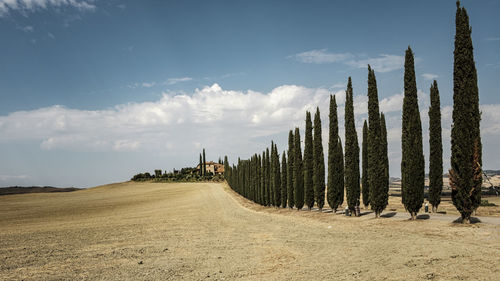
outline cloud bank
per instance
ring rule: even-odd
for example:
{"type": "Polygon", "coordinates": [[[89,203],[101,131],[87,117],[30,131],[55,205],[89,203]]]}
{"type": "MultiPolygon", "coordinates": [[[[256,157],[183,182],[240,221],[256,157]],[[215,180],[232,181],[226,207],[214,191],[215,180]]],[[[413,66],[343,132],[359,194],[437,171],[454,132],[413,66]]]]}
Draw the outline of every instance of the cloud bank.
{"type": "Polygon", "coordinates": [[[75,8],[82,11],[94,11],[97,7],[93,4],[94,0],[0,0],[0,17],[8,14],[13,11],[28,12],[33,12],[41,10],[45,10],[51,8],[66,7],[70,7],[75,8]]]}
{"type": "Polygon", "coordinates": [[[382,54],[374,58],[364,58],[348,53],[331,53],[324,49],[320,49],[318,50],[313,50],[300,53],[289,56],[286,58],[295,60],[304,63],[320,64],[337,63],[342,63],[349,66],[357,68],[366,68],[369,63],[373,69],[378,72],[388,72],[400,69],[403,67],[404,61],[404,57],[396,55],[382,54]]]}
{"type": "MultiPolygon", "coordinates": [[[[328,107],[330,94],[335,94],[338,105],[340,136],[344,137],[343,122],[345,95],[344,89],[336,92],[321,88],[310,88],[294,85],[284,85],[267,92],[223,90],[217,83],[197,90],[190,94],[164,94],[157,102],[130,103],[103,110],[78,110],[56,105],[35,110],[14,112],[0,118],[0,143],[5,146],[27,141],[38,144],[39,153],[64,151],[72,153],[89,152],[137,153],[143,160],[129,163],[137,170],[147,169],[140,165],[154,155],[161,154],[174,167],[181,165],[194,165],[200,149],[204,147],[216,157],[228,154],[231,161],[236,161],[239,156],[245,158],[256,152],[262,151],[273,139],[277,142],[280,151],[286,150],[288,130],[298,126],[303,130],[306,110],[314,110],[319,105],[322,119],[324,147],[327,152],[328,132],[328,107]]],[[[380,99],[380,110],[386,114],[388,132],[391,175],[399,176],[400,157],[401,113],[403,94],[399,93],[380,99]]],[[[500,153],[495,147],[500,141],[500,104],[482,105],[482,134],[485,153],[485,167],[498,168],[500,153]]],[[[425,157],[428,161],[428,118],[429,94],[422,91],[418,91],[423,129],[425,157]]],[[[448,164],[452,106],[444,105],[442,109],[445,170],[448,164]]],[[[367,98],[365,94],[356,94],[354,100],[357,132],[361,141],[363,120],[367,118],[367,98]]],[[[90,165],[99,165],[99,160],[95,159],[90,165]]]]}

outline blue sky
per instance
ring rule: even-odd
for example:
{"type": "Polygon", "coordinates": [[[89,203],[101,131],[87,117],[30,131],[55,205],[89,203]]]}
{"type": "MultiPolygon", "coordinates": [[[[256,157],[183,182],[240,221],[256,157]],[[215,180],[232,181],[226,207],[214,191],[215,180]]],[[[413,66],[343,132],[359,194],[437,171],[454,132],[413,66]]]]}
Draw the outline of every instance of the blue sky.
{"type": "MultiPolygon", "coordinates": [[[[357,126],[362,126],[367,75],[366,65],[370,63],[376,72],[382,109],[388,113],[388,126],[390,131],[391,175],[399,176],[400,103],[403,84],[402,57],[409,44],[415,53],[417,78],[425,136],[429,86],[434,78],[438,81],[444,115],[445,166],[449,157],[449,123],[445,112],[452,104],[452,83],[455,1],[198,1],[0,0],[0,32],[3,38],[0,48],[0,150],[4,160],[0,167],[0,185],[22,184],[90,186],[128,179],[133,173],[160,168],[168,170],[177,167],[195,165],[200,147],[205,147],[211,159],[227,153],[233,160],[238,156],[246,157],[264,148],[273,139],[285,150],[287,131],[294,126],[303,127],[304,111],[320,106],[323,118],[323,128],[327,128],[327,99],[329,94],[337,94],[340,101],[339,112],[343,111],[342,96],[348,76],[352,76],[357,105],[357,126]]],[[[497,93],[500,62],[499,1],[462,1],[470,16],[483,115],[483,137],[485,144],[485,168],[500,168],[500,153],[492,152],[500,139],[498,129],[500,97],[497,93]]]]}

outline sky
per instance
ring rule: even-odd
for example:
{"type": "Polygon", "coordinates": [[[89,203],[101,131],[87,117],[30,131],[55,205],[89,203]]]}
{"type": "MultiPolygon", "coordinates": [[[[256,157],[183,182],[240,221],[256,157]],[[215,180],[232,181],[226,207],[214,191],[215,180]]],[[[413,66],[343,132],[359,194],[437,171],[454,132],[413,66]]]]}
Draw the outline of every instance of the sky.
{"type": "MultiPolygon", "coordinates": [[[[400,176],[401,146],[400,142],[404,52],[410,45],[415,55],[419,104],[422,120],[425,158],[428,163],[428,125],[429,89],[433,79],[437,80],[441,97],[445,172],[449,169],[452,96],[455,1],[215,1],[27,0],[0,0],[0,158],[0,186],[23,185],[42,185],[88,187],[127,180],[137,173],[159,169],[166,170],[197,165],[202,148],[206,149],[207,161],[228,155],[230,162],[261,152],[274,140],[280,152],[286,149],[289,130],[298,127],[305,129],[305,110],[321,109],[324,148],[327,152],[329,95],[335,95],[339,106],[340,133],[343,140],[345,87],[349,75],[353,82],[357,132],[361,141],[362,123],[367,117],[367,64],[375,70],[381,110],[386,114],[389,146],[390,176],[400,176]]],[[[500,97],[497,86],[500,75],[500,0],[472,1],[461,1],[469,13],[478,78],[482,115],[483,165],[485,169],[500,169],[500,151],[496,146],[500,141],[500,97]]]]}

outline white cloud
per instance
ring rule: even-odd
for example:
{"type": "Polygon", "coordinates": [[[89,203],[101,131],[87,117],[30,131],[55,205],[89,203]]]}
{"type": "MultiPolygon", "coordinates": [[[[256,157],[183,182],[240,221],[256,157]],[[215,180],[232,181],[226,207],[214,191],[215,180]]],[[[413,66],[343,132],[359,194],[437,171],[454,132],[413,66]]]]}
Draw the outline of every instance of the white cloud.
{"type": "Polygon", "coordinates": [[[142,87],[149,88],[150,88],[156,85],[156,83],[154,82],[149,82],[151,83],[145,82],[143,82],[142,85],[142,87]]]}
{"type": "Polygon", "coordinates": [[[234,133],[236,138],[245,139],[269,135],[289,130],[293,126],[301,125],[305,110],[313,110],[319,104],[323,111],[327,109],[330,92],[326,89],[311,89],[293,85],[287,85],[276,88],[267,94],[252,91],[244,92],[224,90],[217,84],[197,90],[191,95],[165,95],[156,102],[134,103],[120,105],[107,110],[92,111],[71,109],[60,106],[55,106],[29,111],[19,111],[0,117],[0,141],[13,141],[25,139],[38,140],[41,148],[46,150],[61,149],[133,150],[163,147],[166,141],[178,146],[193,144],[200,141],[196,136],[207,139],[217,139],[217,132],[234,133]]]}
{"type": "Polygon", "coordinates": [[[180,78],[169,78],[166,82],[165,81],[166,85],[173,85],[181,82],[185,82],[193,80],[193,78],[189,77],[182,77],[180,78]]]}
{"type": "Polygon", "coordinates": [[[500,37],[489,37],[484,40],[488,41],[500,41],[500,37]]]}
{"type": "Polygon", "coordinates": [[[421,75],[425,80],[433,80],[439,77],[437,76],[439,75],[429,73],[425,73],[421,75]]]}
{"type": "MultiPolygon", "coordinates": [[[[246,157],[265,148],[273,138],[278,144],[280,152],[286,148],[287,132],[294,127],[304,128],[305,110],[313,111],[318,105],[321,111],[325,152],[327,148],[329,94],[335,94],[338,106],[340,134],[343,138],[345,90],[333,92],[323,88],[307,88],[295,85],[285,85],[278,87],[267,93],[224,90],[217,83],[187,94],[165,94],[157,102],[130,103],[103,110],[79,110],[58,106],[52,106],[35,110],[14,112],[0,117],[0,144],[14,144],[27,141],[38,143],[41,150],[56,151],[113,151],[117,153],[134,151],[145,157],[161,154],[166,159],[175,159],[176,163],[195,163],[200,148],[205,148],[212,153],[228,154],[232,162],[239,156],[246,157]]],[[[396,94],[380,100],[380,110],[386,114],[391,162],[391,175],[399,175],[402,94],[396,94]]],[[[485,154],[484,159],[486,167],[498,168],[500,156],[495,147],[500,140],[500,104],[481,105],[482,117],[481,128],[485,154]]],[[[444,159],[449,159],[449,142],[452,106],[442,106],[444,159]]],[[[354,100],[357,131],[361,141],[362,124],[366,116],[367,99],[366,95],[355,95],[354,100]]],[[[428,121],[427,115],[428,101],[428,94],[419,90],[419,104],[421,112],[424,141],[424,148],[427,149],[428,121]]],[[[135,169],[143,169],[141,165],[135,169]]]]}
{"type": "Polygon", "coordinates": [[[10,181],[15,180],[23,180],[29,178],[29,176],[27,175],[0,175],[0,182],[10,181]]]}
{"type": "Polygon", "coordinates": [[[34,31],[34,27],[32,26],[27,26],[20,28],[25,32],[32,32],[34,31]]]}
{"type": "Polygon", "coordinates": [[[30,12],[34,12],[40,10],[44,10],[53,7],[62,7],[66,6],[75,8],[82,11],[94,11],[97,7],[92,3],[95,1],[89,0],[0,0],[0,17],[5,15],[13,11],[30,12]]]}
{"type": "Polygon", "coordinates": [[[351,60],[345,63],[348,65],[359,68],[367,68],[368,63],[376,72],[389,72],[395,70],[402,69],[404,62],[403,56],[383,54],[378,57],[374,58],[361,59],[355,60],[351,60]]]}
{"type": "Polygon", "coordinates": [[[354,56],[349,53],[328,53],[324,48],[319,50],[313,50],[304,52],[289,56],[288,58],[294,59],[300,62],[307,63],[321,64],[338,62],[343,61],[354,56]]]}
{"type": "Polygon", "coordinates": [[[47,35],[49,38],[54,39],[55,39],[55,36],[50,32],[48,32],[47,35]]]}
{"type": "Polygon", "coordinates": [[[287,58],[296,60],[303,63],[323,64],[332,63],[342,63],[349,66],[359,68],[366,68],[369,63],[376,72],[388,72],[403,68],[404,60],[403,56],[384,54],[379,55],[378,57],[370,58],[364,58],[360,55],[355,55],[348,53],[330,53],[325,49],[320,49],[318,50],[313,50],[300,53],[289,56],[287,58]]]}

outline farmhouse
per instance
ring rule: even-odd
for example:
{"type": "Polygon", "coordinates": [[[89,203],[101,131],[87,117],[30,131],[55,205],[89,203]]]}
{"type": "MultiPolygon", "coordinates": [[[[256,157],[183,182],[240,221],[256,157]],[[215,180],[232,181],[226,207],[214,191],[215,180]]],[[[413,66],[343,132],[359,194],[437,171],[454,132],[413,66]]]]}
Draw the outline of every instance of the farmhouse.
{"type": "MultiPolygon", "coordinates": [[[[224,165],[222,164],[211,161],[209,162],[205,162],[206,171],[209,175],[211,173],[215,175],[218,174],[224,174],[224,165]]],[[[200,169],[200,165],[198,164],[196,168],[196,169],[199,173],[200,169]]]]}

